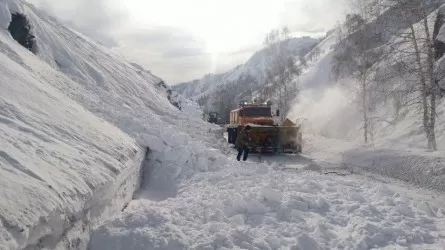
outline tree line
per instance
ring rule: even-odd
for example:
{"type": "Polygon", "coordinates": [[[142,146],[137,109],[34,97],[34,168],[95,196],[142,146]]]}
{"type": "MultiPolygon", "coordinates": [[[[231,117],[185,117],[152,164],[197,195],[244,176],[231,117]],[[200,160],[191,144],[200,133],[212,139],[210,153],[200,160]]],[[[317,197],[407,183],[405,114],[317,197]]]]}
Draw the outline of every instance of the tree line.
{"type": "Polygon", "coordinates": [[[441,0],[392,0],[382,1],[375,0],[371,1],[357,1],[355,12],[347,15],[345,23],[338,29],[339,39],[332,69],[337,81],[350,77],[356,79],[351,87],[357,93],[363,125],[363,137],[365,144],[373,140],[376,122],[396,122],[401,110],[414,109],[422,121],[422,125],[427,141],[428,150],[437,150],[436,131],[437,104],[445,92],[440,84],[445,76],[445,71],[443,67],[438,61],[445,54],[445,43],[439,35],[440,28],[444,25],[444,13],[439,10],[441,0]],[[377,105],[392,98],[395,111],[391,121],[379,116],[376,111],[377,105]]]}

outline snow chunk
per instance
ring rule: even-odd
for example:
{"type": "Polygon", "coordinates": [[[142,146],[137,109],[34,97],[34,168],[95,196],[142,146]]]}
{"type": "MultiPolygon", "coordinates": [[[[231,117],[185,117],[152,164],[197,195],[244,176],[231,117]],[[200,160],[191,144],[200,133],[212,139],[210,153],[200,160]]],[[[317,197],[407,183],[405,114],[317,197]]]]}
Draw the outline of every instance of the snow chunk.
{"type": "Polygon", "coordinates": [[[300,250],[298,249],[317,250],[321,249],[316,240],[315,240],[308,235],[303,233],[299,237],[298,235],[297,241],[298,241],[297,245],[294,246],[290,249],[300,250]]]}
{"type": "Polygon", "coordinates": [[[400,214],[410,217],[412,217],[414,214],[411,208],[406,204],[402,204],[397,206],[397,210],[400,214]]]}
{"type": "Polygon", "coordinates": [[[247,213],[252,215],[255,214],[263,214],[267,213],[268,209],[261,203],[259,201],[253,200],[254,201],[247,202],[246,206],[247,210],[247,213]]]}
{"type": "Polygon", "coordinates": [[[117,231],[109,231],[106,223],[92,234],[92,240],[89,246],[90,248],[113,249],[185,249],[191,243],[187,242],[185,234],[174,225],[168,222],[166,211],[152,210],[145,210],[143,214],[127,214],[125,219],[113,222],[114,225],[124,226],[125,230],[117,231]],[[107,239],[109,234],[113,235],[113,239],[107,239]],[[127,237],[127,235],[131,235],[131,237],[127,237]]]}
{"type": "Polygon", "coordinates": [[[263,199],[264,197],[265,202],[273,204],[281,203],[282,195],[283,194],[279,192],[269,188],[265,188],[262,192],[263,199]]]}
{"type": "Polygon", "coordinates": [[[244,224],[244,216],[240,214],[233,216],[229,219],[231,223],[232,223],[239,226],[243,226],[244,224]]]}
{"type": "Polygon", "coordinates": [[[273,235],[269,234],[265,239],[266,242],[269,243],[270,247],[272,247],[274,249],[278,249],[282,245],[280,239],[277,237],[273,235]]]}
{"type": "Polygon", "coordinates": [[[436,215],[433,211],[429,203],[424,201],[422,201],[418,203],[416,207],[420,210],[425,212],[428,216],[432,217],[436,217],[436,215]]]}
{"type": "Polygon", "coordinates": [[[290,202],[289,202],[288,206],[295,209],[305,212],[307,212],[309,210],[309,206],[308,203],[307,203],[303,201],[295,200],[290,202]]]}

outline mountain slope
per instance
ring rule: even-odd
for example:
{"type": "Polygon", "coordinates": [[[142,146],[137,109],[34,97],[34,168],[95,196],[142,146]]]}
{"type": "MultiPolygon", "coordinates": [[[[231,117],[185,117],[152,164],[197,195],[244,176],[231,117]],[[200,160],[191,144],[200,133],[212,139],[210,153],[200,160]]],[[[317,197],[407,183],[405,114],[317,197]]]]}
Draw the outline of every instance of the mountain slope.
{"type": "MultiPolygon", "coordinates": [[[[227,91],[232,91],[237,92],[240,96],[240,98],[248,98],[250,94],[258,90],[261,90],[265,83],[265,78],[271,62],[268,58],[266,51],[264,49],[257,52],[244,64],[240,65],[225,73],[213,75],[211,74],[205,76],[201,79],[174,85],[173,88],[184,96],[195,101],[199,101],[201,106],[208,110],[215,108],[212,98],[222,89],[227,89],[227,91]]],[[[288,55],[295,56],[299,55],[300,51],[309,51],[319,40],[307,37],[302,38],[293,38],[282,42],[289,51],[288,55]]]]}

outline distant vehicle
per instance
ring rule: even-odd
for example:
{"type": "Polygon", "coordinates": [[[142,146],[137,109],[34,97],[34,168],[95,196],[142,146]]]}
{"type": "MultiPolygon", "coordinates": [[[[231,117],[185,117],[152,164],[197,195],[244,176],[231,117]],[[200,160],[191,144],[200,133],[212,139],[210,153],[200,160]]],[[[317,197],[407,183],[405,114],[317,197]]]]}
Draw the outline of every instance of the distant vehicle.
{"type": "Polygon", "coordinates": [[[221,118],[220,118],[218,113],[216,112],[210,112],[208,115],[208,120],[206,120],[210,123],[219,124],[221,120],[221,118]]]}
{"type": "Polygon", "coordinates": [[[280,115],[278,109],[273,115],[271,108],[272,102],[262,104],[246,103],[240,104],[240,108],[230,111],[230,124],[227,125],[228,143],[234,144],[240,131],[244,126],[249,125],[252,127],[251,132],[252,141],[250,147],[250,151],[254,153],[273,153],[277,152],[290,153],[302,153],[302,134],[299,126],[287,119],[281,124],[275,124],[274,117],[280,115]]]}

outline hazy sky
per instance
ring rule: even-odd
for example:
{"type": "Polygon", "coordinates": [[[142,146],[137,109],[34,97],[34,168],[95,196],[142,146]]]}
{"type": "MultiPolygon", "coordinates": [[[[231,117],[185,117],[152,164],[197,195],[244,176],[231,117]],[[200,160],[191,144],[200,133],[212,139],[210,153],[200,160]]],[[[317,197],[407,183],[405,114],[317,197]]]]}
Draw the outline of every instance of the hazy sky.
{"type": "Polygon", "coordinates": [[[257,50],[261,48],[264,35],[273,28],[288,25],[295,36],[304,35],[319,36],[331,28],[344,17],[346,0],[28,0],[66,23],[133,61],[143,66],[170,84],[199,78],[208,73],[223,72],[245,61],[257,50]]]}

